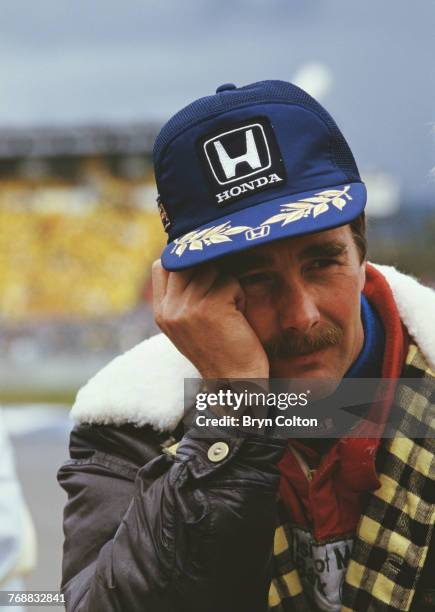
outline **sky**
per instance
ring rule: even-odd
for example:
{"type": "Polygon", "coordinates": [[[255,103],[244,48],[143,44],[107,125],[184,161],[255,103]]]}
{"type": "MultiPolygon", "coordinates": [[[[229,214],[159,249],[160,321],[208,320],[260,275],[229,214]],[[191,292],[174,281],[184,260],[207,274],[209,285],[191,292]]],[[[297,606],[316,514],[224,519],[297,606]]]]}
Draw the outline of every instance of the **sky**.
{"type": "Polygon", "coordinates": [[[31,4],[26,0],[2,3],[0,26],[0,127],[54,125],[157,120],[161,122],[195,98],[212,93],[220,83],[231,82],[240,85],[267,78],[294,80],[311,64],[321,67],[328,83],[320,93],[320,100],[336,119],[352,149],[362,173],[380,169],[395,177],[405,198],[412,204],[434,205],[435,177],[435,72],[433,64],[435,53],[435,1],[427,0],[412,4],[407,0],[366,0],[362,2],[343,0],[129,0],[122,2],[111,0],[41,0],[31,4]]]}

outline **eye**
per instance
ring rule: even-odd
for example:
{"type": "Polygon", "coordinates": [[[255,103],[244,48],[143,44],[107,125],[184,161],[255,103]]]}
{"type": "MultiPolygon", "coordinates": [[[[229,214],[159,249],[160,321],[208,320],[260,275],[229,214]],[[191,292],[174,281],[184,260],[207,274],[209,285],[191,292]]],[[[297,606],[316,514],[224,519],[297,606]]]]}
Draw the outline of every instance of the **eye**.
{"type": "Polygon", "coordinates": [[[314,260],[314,261],[310,263],[309,268],[314,269],[321,269],[330,267],[334,265],[338,265],[340,263],[338,260],[334,259],[323,258],[323,259],[314,260]]]}

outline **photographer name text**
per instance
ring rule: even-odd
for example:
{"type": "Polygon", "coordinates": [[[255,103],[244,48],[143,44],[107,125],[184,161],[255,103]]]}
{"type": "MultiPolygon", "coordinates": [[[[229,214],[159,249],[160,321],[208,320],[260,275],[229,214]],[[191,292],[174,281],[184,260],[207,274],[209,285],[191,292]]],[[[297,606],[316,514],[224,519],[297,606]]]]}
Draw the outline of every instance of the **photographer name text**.
{"type": "Polygon", "coordinates": [[[204,415],[197,415],[195,420],[197,427],[241,427],[261,429],[268,427],[318,427],[318,419],[314,418],[305,418],[298,416],[287,417],[283,415],[278,415],[273,418],[266,417],[262,418],[258,417],[253,417],[249,415],[243,415],[239,417],[229,415],[225,415],[220,417],[207,417],[204,415]]]}

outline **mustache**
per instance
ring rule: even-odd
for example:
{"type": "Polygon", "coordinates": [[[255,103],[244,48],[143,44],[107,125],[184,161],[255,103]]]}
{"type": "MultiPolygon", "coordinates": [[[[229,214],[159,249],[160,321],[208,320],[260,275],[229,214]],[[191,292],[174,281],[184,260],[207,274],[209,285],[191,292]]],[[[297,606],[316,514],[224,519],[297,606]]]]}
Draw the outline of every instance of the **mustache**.
{"type": "Polygon", "coordinates": [[[265,342],[263,346],[269,360],[277,359],[284,360],[292,357],[304,355],[332,346],[339,345],[343,338],[343,332],[340,328],[333,324],[328,324],[316,333],[306,334],[301,334],[292,330],[287,330],[265,342]]]}

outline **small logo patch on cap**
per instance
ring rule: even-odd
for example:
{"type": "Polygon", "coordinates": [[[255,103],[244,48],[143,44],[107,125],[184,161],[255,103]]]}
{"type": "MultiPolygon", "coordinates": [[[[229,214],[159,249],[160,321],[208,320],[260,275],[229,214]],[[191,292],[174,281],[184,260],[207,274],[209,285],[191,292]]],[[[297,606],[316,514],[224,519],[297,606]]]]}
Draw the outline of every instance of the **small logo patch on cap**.
{"type": "Polygon", "coordinates": [[[171,222],[161,200],[160,196],[157,197],[157,201],[160,217],[165,231],[166,231],[170,228],[171,224],[171,222]]]}
{"type": "Polygon", "coordinates": [[[245,232],[245,236],[246,240],[250,241],[265,237],[269,235],[270,231],[270,226],[268,225],[262,225],[260,226],[255,228],[251,228],[245,232]]]}
{"type": "Polygon", "coordinates": [[[281,186],[286,178],[282,159],[271,124],[264,116],[246,121],[241,125],[216,134],[210,135],[202,139],[199,153],[204,159],[204,166],[218,205],[223,205],[266,189],[281,186]]]}

